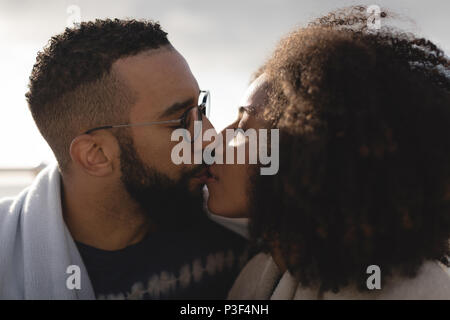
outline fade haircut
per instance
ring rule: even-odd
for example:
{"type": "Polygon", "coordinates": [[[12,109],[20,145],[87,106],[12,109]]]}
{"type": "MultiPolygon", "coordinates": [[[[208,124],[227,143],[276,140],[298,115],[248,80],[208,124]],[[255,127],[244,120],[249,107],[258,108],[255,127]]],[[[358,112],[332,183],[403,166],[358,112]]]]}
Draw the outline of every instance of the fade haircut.
{"type": "Polygon", "coordinates": [[[78,135],[94,127],[128,121],[130,107],[134,104],[136,96],[112,68],[113,63],[119,59],[135,55],[144,51],[166,46],[172,48],[165,32],[161,29],[159,24],[151,21],[143,21],[114,19],[98,20],[91,22],[84,22],[73,28],[68,28],[62,33],[51,38],[48,44],[38,55],[30,77],[29,90],[26,95],[30,111],[39,130],[52,149],[62,172],[66,171],[71,160],[69,150],[71,141],[78,135]]]}

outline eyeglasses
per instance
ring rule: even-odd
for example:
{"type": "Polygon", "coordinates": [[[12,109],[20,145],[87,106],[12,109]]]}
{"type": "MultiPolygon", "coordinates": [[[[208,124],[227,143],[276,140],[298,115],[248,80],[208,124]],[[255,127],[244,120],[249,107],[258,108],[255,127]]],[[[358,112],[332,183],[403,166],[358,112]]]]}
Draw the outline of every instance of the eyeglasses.
{"type": "Polygon", "coordinates": [[[204,116],[209,117],[210,107],[210,91],[200,91],[199,100],[199,104],[185,111],[179,119],[170,120],[162,121],[146,122],[129,124],[123,124],[102,126],[90,129],[84,132],[84,134],[89,134],[95,131],[107,129],[118,128],[132,127],[147,126],[161,124],[179,124],[181,128],[186,129],[190,133],[190,137],[193,137],[193,139],[189,139],[185,136],[186,139],[192,143],[196,140],[200,132],[195,132],[195,121],[202,121],[204,116]]]}

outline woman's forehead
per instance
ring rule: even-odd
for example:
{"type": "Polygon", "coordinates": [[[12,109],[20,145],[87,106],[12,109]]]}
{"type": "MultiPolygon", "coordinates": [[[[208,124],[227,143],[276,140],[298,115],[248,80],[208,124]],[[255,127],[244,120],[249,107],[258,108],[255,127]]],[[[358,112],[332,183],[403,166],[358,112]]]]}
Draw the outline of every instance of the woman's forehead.
{"type": "Polygon", "coordinates": [[[269,87],[265,73],[264,73],[253,81],[247,89],[242,98],[240,102],[240,106],[249,107],[249,106],[256,107],[262,106],[266,104],[268,96],[267,93],[269,87]]]}

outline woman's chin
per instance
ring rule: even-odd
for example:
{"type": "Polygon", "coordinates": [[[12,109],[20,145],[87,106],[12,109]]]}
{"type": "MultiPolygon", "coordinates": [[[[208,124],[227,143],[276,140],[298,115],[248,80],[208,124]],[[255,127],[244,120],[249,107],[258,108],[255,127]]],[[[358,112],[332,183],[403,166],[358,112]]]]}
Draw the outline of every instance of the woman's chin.
{"type": "Polygon", "coordinates": [[[232,193],[222,186],[221,181],[215,181],[215,183],[211,183],[210,181],[206,184],[207,188],[207,200],[206,204],[209,212],[215,215],[224,217],[229,218],[247,218],[248,216],[247,212],[248,212],[245,198],[240,197],[232,193]]]}
{"type": "Polygon", "coordinates": [[[208,199],[207,204],[208,211],[213,214],[219,216],[229,218],[247,218],[247,215],[243,213],[239,210],[236,209],[238,208],[231,208],[229,207],[230,203],[226,203],[226,201],[215,201],[218,200],[210,196],[208,199]]]}

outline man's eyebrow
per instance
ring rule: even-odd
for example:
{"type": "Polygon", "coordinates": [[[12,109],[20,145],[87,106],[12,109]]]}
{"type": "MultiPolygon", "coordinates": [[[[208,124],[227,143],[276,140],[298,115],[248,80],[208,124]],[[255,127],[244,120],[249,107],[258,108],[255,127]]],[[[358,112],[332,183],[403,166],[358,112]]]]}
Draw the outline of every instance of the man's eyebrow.
{"type": "Polygon", "coordinates": [[[168,117],[177,113],[182,110],[186,110],[188,107],[192,107],[195,105],[195,101],[194,97],[189,99],[182,102],[178,102],[173,104],[167,108],[160,114],[158,118],[161,119],[168,117]]]}

